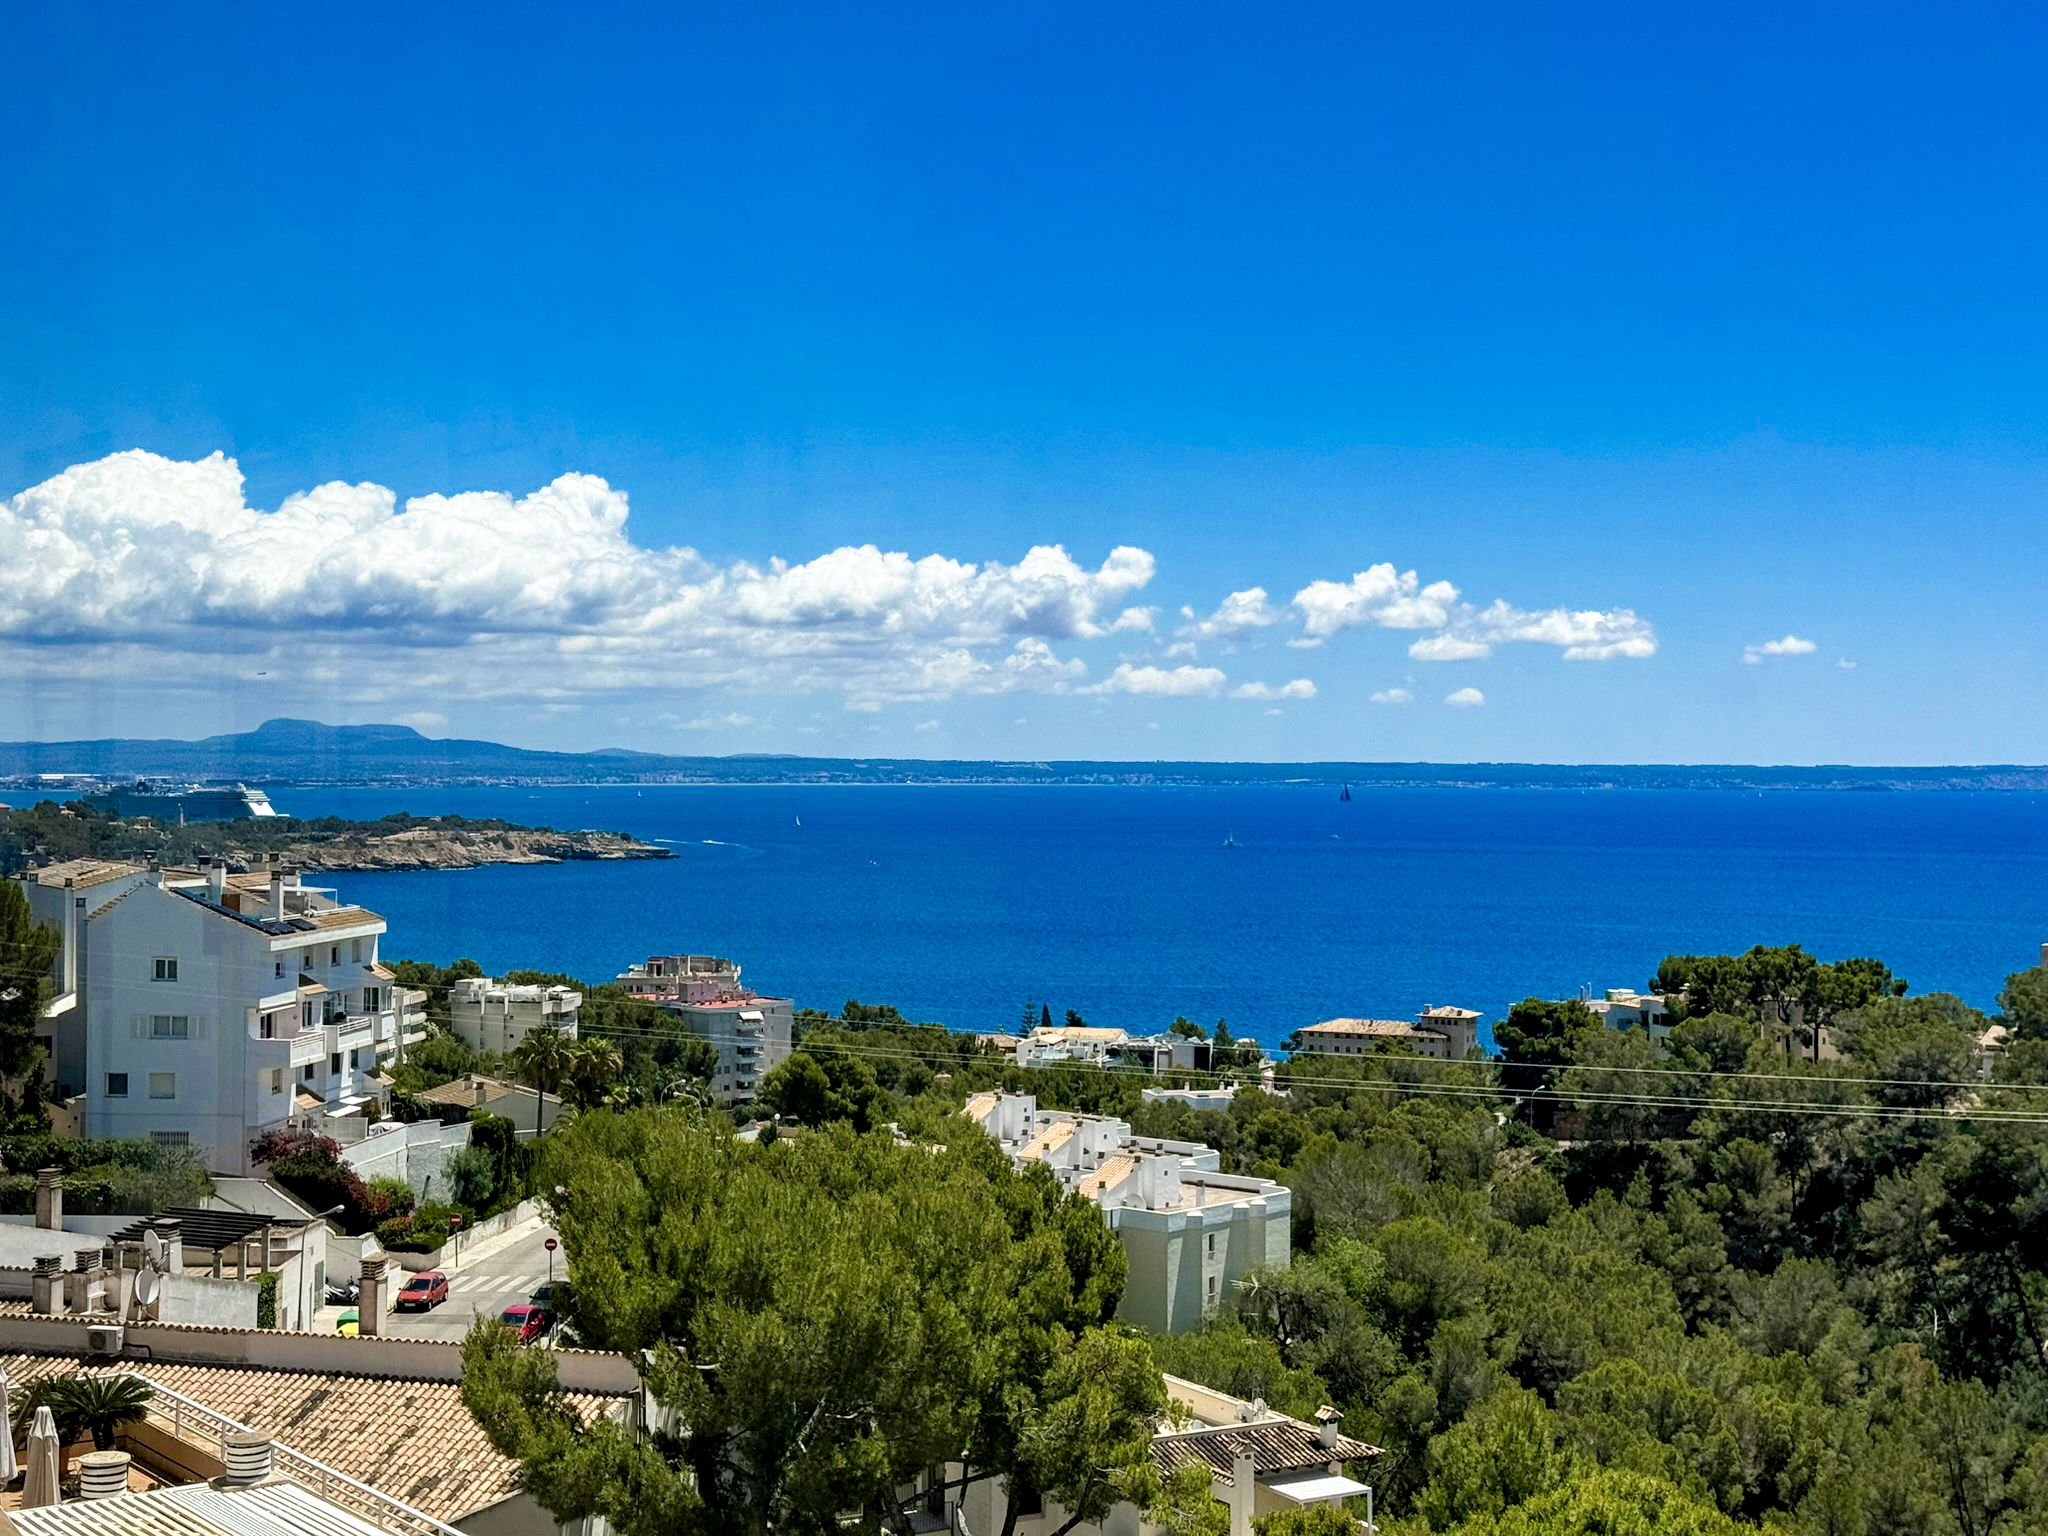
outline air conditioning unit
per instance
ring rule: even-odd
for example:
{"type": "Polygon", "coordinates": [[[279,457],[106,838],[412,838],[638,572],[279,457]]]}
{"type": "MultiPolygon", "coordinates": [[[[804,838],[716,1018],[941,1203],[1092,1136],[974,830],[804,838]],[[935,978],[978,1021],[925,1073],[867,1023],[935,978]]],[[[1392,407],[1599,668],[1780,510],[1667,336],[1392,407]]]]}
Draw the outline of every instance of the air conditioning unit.
{"type": "Polygon", "coordinates": [[[88,1349],[90,1353],[119,1355],[124,1349],[124,1329],[117,1325],[93,1325],[88,1328],[88,1349]]]}

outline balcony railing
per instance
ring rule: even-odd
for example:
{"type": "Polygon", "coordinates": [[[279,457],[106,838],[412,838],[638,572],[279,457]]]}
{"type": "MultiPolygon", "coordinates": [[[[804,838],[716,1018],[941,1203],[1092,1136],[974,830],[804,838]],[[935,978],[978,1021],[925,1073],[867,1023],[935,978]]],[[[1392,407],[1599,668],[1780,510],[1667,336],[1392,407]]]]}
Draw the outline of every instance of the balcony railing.
{"type": "MultiPolygon", "coordinates": [[[[302,1453],[273,1437],[273,1467],[325,1498],[397,1536],[463,1536],[459,1530],[302,1453]]],[[[225,1463],[225,1447],[220,1444],[226,1435],[252,1433],[267,1435],[135,1372],[118,1372],[144,1382],[152,1393],[145,1417],[187,1444],[210,1449],[225,1463]]]]}

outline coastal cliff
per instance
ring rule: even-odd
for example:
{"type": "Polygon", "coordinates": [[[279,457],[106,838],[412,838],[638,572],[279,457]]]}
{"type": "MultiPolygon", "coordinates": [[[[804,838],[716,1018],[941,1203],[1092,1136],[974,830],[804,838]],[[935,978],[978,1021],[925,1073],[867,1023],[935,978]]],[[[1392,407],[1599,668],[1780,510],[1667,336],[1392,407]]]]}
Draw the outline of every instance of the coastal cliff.
{"type": "Polygon", "coordinates": [[[666,859],[672,851],[619,831],[557,829],[457,816],[421,817],[399,812],[370,822],[329,817],[306,819],[283,817],[166,826],[148,817],[115,818],[83,802],[65,806],[45,801],[17,811],[0,806],[0,874],[71,858],[154,859],[166,866],[194,866],[216,857],[245,872],[269,859],[313,871],[379,871],[465,869],[491,864],[552,864],[578,860],[666,859]]]}
{"type": "Polygon", "coordinates": [[[578,860],[658,859],[672,857],[670,850],[614,832],[514,828],[444,828],[431,824],[382,833],[373,822],[361,830],[239,848],[230,837],[222,851],[231,864],[256,864],[267,856],[312,871],[373,871],[461,869],[493,864],[552,864],[578,860]]]}

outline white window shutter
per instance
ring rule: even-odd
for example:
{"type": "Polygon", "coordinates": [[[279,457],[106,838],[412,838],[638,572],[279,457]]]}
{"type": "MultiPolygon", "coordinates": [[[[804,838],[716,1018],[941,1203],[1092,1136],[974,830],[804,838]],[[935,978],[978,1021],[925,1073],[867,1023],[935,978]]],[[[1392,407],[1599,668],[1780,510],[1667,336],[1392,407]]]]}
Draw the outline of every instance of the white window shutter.
{"type": "Polygon", "coordinates": [[[131,1017],[131,1038],[142,1039],[147,1037],[150,1027],[148,1016],[136,1015],[131,1017]]]}

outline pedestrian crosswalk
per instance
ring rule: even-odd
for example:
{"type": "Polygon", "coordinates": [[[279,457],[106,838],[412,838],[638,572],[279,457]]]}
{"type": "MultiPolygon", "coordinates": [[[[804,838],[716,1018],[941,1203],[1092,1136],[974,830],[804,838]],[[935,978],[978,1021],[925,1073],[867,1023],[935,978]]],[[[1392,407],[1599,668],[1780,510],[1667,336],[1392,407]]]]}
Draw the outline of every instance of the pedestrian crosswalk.
{"type": "Polygon", "coordinates": [[[522,1301],[547,1280],[546,1272],[527,1275],[457,1274],[449,1279],[450,1297],[463,1296],[478,1300],[488,1296],[501,1296],[522,1301]]]}

